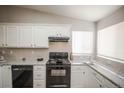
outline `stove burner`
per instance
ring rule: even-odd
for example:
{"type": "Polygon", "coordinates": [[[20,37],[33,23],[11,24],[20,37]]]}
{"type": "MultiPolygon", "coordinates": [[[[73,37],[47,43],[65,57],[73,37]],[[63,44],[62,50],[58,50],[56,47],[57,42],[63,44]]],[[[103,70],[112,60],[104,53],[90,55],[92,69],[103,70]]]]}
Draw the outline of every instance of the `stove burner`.
{"type": "Polygon", "coordinates": [[[58,59],[56,63],[58,64],[62,64],[63,62],[63,60],[62,59],[58,59]]]}
{"type": "Polygon", "coordinates": [[[49,59],[49,62],[48,60],[47,64],[52,65],[63,65],[70,64],[69,60],[65,59],[49,59]]]}
{"type": "Polygon", "coordinates": [[[61,65],[70,64],[70,63],[68,59],[68,53],[66,52],[50,52],[49,58],[49,62],[48,60],[47,64],[52,65],[61,65]]]}

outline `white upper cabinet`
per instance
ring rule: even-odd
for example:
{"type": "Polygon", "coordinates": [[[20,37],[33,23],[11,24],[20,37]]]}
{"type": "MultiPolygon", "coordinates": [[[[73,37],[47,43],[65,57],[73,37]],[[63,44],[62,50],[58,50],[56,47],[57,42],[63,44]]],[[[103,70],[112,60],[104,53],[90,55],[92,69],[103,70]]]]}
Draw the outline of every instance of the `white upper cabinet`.
{"type": "Polygon", "coordinates": [[[60,32],[61,30],[61,34],[62,36],[66,36],[70,37],[71,35],[71,30],[70,26],[61,26],[60,30],[61,28],[60,32]]]}
{"type": "Polygon", "coordinates": [[[19,31],[18,26],[14,25],[7,25],[6,28],[6,40],[7,38],[6,43],[6,47],[18,47],[19,43],[19,31]]]}
{"type": "Polygon", "coordinates": [[[65,26],[67,25],[63,26],[64,25],[60,26],[62,25],[58,25],[54,26],[50,26],[51,31],[50,29],[49,33],[50,31],[49,36],[66,36],[70,37],[71,35],[70,26],[65,26]]]}
{"type": "Polygon", "coordinates": [[[24,25],[22,26],[23,25],[19,26],[19,47],[33,47],[33,27],[31,26],[26,26],[24,25]]]}
{"type": "Polygon", "coordinates": [[[5,43],[5,26],[4,25],[0,25],[0,47],[4,47],[5,43]]]}
{"type": "Polygon", "coordinates": [[[47,27],[43,26],[34,26],[33,34],[34,38],[34,47],[38,48],[42,47],[43,48],[48,48],[49,47],[48,42],[48,37],[49,31],[48,33],[49,29],[48,31],[47,27]]]}
{"type": "Polygon", "coordinates": [[[22,23],[24,24],[20,23],[21,24],[17,23],[6,23],[2,24],[1,22],[0,27],[0,47],[21,48],[48,48],[49,46],[48,37],[51,36],[66,36],[70,37],[71,35],[70,26],[68,25],[55,25],[47,24],[49,25],[37,24],[32,24],[22,23]]]}

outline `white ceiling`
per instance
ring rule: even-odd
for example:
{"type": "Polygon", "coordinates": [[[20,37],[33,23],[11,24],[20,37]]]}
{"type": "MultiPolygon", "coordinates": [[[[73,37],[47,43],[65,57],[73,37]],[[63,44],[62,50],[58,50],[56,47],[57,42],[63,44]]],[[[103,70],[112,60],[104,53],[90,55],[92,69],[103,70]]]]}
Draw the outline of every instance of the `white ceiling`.
{"type": "Polygon", "coordinates": [[[20,7],[28,8],[36,10],[50,13],[63,16],[74,18],[84,20],[93,21],[97,21],[107,16],[115,11],[121,7],[120,5],[24,5],[20,7]]]}

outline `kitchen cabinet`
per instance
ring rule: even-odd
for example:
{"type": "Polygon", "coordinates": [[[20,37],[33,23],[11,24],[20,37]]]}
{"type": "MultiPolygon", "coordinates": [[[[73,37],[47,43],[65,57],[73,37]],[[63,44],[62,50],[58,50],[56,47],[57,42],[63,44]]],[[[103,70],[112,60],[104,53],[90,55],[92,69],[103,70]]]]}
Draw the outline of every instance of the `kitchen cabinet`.
{"type": "Polygon", "coordinates": [[[33,37],[34,35],[34,47],[38,48],[42,47],[43,48],[48,48],[49,47],[48,42],[48,34],[49,34],[48,30],[49,32],[48,28],[47,28],[43,26],[34,26],[33,37]]]}
{"type": "Polygon", "coordinates": [[[88,66],[71,66],[71,87],[74,88],[99,88],[100,86],[96,79],[95,78],[92,74],[88,66]]]}
{"type": "Polygon", "coordinates": [[[12,88],[12,77],[11,66],[9,65],[6,65],[2,66],[2,84],[3,88],[12,88]]]}
{"type": "Polygon", "coordinates": [[[28,26],[24,25],[20,25],[19,28],[19,47],[33,47],[33,26],[30,26],[26,25],[28,26]]]}
{"type": "Polygon", "coordinates": [[[49,36],[56,36],[54,37],[59,36],[65,36],[70,37],[71,35],[71,30],[69,25],[63,25],[59,26],[61,25],[57,25],[55,26],[50,26],[51,31],[50,29],[49,34],[49,36]]]}
{"type": "Polygon", "coordinates": [[[18,23],[6,23],[2,24],[1,22],[0,27],[0,47],[17,48],[48,48],[49,46],[48,37],[51,36],[66,36],[71,37],[71,35],[70,26],[68,25],[52,25],[48,24],[50,25],[36,24],[32,24],[22,23],[24,24],[18,23]]]}
{"type": "Polygon", "coordinates": [[[19,26],[19,38],[20,36],[19,43],[19,47],[23,47],[36,48],[48,48],[48,35],[47,37],[48,34],[47,29],[44,29],[44,26],[33,26],[26,25],[22,26],[19,26]]]}
{"type": "Polygon", "coordinates": [[[45,84],[46,80],[46,75],[45,77],[46,73],[45,70],[45,66],[34,66],[33,71],[33,87],[36,88],[45,88],[46,86],[46,82],[45,84]]]}
{"type": "Polygon", "coordinates": [[[0,88],[2,88],[2,67],[0,65],[0,88]]]}
{"type": "Polygon", "coordinates": [[[4,47],[5,45],[5,25],[0,25],[0,47],[4,47]]]}
{"type": "Polygon", "coordinates": [[[14,25],[7,25],[6,28],[6,47],[18,47],[19,43],[19,31],[18,26],[14,25]]]}

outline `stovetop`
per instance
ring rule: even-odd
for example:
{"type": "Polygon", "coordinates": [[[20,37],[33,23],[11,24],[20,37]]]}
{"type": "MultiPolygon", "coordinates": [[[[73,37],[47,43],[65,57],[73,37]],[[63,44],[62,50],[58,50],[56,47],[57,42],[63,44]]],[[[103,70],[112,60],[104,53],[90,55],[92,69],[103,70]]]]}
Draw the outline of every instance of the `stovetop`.
{"type": "Polygon", "coordinates": [[[70,64],[70,61],[68,59],[68,52],[50,52],[49,55],[49,59],[47,63],[47,64],[52,65],[63,65],[70,64]]]}
{"type": "Polygon", "coordinates": [[[63,65],[70,64],[70,61],[67,59],[49,59],[47,63],[47,64],[56,65],[63,65]]]}

